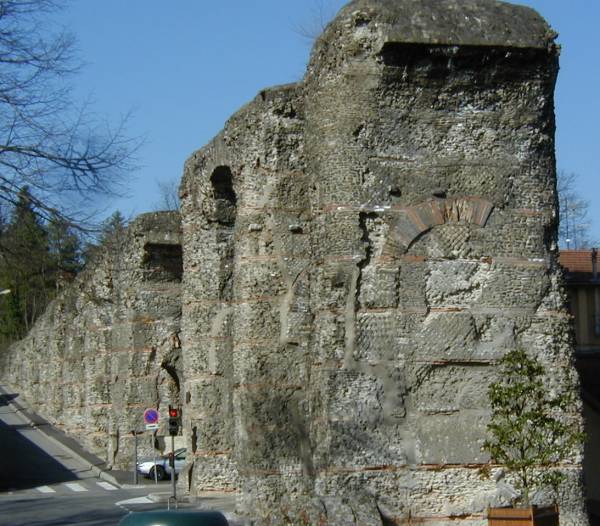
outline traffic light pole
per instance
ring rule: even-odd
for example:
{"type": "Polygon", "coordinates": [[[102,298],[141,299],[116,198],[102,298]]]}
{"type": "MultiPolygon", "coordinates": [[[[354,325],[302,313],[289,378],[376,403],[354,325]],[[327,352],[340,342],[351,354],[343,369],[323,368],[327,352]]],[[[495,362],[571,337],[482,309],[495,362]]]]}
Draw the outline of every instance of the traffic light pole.
{"type": "Polygon", "coordinates": [[[168,500],[168,508],[172,499],[177,509],[176,487],[175,456],[175,437],[179,431],[181,413],[179,408],[169,405],[168,409],[169,415],[168,428],[171,439],[171,452],[170,457],[172,494],[168,500]]]}
{"type": "Polygon", "coordinates": [[[174,435],[171,435],[171,450],[172,448],[171,457],[171,476],[172,498],[175,504],[176,509],[177,508],[176,487],[175,459],[174,452],[175,454],[174,441],[174,435]]]}

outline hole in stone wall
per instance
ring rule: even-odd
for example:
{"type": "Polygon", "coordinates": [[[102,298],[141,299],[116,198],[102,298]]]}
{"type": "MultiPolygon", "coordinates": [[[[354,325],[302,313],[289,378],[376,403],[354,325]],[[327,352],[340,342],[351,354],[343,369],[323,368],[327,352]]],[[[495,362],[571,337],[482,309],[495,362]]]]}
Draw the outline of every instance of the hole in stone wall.
{"type": "Polygon", "coordinates": [[[179,377],[176,370],[174,366],[168,363],[162,362],[161,366],[168,374],[172,382],[172,386],[170,386],[171,398],[172,402],[176,402],[179,401],[180,385],[179,377]]]}
{"type": "Polygon", "coordinates": [[[360,124],[353,132],[353,136],[356,138],[358,138],[361,134],[365,128],[365,126],[364,124],[360,124]]]}
{"type": "Polygon", "coordinates": [[[359,13],[355,16],[354,21],[354,26],[358,28],[358,27],[362,27],[367,26],[370,22],[371,21],[369,16],[365,13],[359,13]]]}
{"type": "Polygon", "coordinates": [[[148,362],[149,364],[154,362],[156,359],[157,352],[155,348],[152,348],[150,353],[148,357],[148,362]]]}
{"type": "Polygon", "coordinates": [[[361,308],[360,301],[360,294],[362,283],[364,269],[370,264],[373,251],[373,243],[370,236],[370,231],[369,224],[376,220],[378,216],[374,213],[369,213],[361,212],[359,215],[359,223],[362,233],[362,237],[361,241],[364,243],[365,251],[365,256],[358,262],[359,274],[356,285],[356,307],[357,309],[361,308]]]}
{"type": "Polygon", "coordinates": [[[530,79],[532,72],[539,77],[547,76],[547,62],[553,59],[546,49],[475,46],[460,46],[428,45],[409,43],[387,42],[383,47],[380,55],[384,65],[393,68],[400,68],[403,72],[403,78],[420,77],[432,81],[444,79],[459,72],[466,73],[465,80],[481,83],[496,83],[502,81],[515,82],[530,79]]]}
{"type": "Polygon", "coordinates": [[[391,197],[400,197],[402,196],[402,192],[399,186],[397,185],[392,185],[389,192],[391,197]]]}
{"type": "Polygon", "coordinates": [[[177,244],[166,244],[148,243],[144,245],[144,253],[143,264],[146,269],[151,271],[147,277],[152,281],[173,281],[180,282],[183,274],[182,247],[177,244]]]}
{"type": "Polygon", "coordinates": [[[230,168],[226,166],[218,166],[213,172],[210,178],[213,190],[213,194],[215,201],[215,221],[226,226],[233,226],[235,221],[237,198],[233,186],[232,174],[230,168]]]}
{"type": "Polygon", "coordinates": [[[233,205],[235,205],[237,200],[233,187],[232,178],[232,174],[230,168],[226,166],[218,166],[213,172],[211,176],[211,183],[213,187],[214,199],[221,199],[229,201],[233,205]]]}

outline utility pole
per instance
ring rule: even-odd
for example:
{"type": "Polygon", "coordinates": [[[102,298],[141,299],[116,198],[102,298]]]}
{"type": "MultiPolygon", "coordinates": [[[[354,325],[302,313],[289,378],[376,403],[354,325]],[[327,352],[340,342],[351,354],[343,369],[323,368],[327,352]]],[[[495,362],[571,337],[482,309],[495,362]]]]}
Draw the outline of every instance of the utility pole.
{"type": "Polygon", "coordinates": [[[138,473],[137,469],[138,459],[138,435],[143,433],[143,431],[130,430],[134,438],[134,460],[133,467],[134,465],[133,474],[133,484],[136,485],[138,484],[138,473]]]}
{"type": "Polygon", "coordinates": [[[168,501],[169,505],[172,499],[177,509],[176,485],[175,456],[174,438],[178,434],[181,420],[181,412],[180,408],[169,406],[168,410],[169,414],[168,428],[171,438],[171,451],[169,461],[171,468],[171,482],[172,494],[168,501]]]}

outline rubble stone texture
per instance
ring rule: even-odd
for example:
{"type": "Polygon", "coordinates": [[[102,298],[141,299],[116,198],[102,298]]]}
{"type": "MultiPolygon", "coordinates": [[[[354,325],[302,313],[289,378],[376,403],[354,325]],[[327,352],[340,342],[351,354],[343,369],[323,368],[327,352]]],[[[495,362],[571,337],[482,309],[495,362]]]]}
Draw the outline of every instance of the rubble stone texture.
{"type": "MultiPolygon", "coordinates": [[[[144,214],[131,224],[124,239],[116,240],[104,247],[95,265],[91,265],[54,300],[28,336],[0,356],[4,381],[15,387],[37,412],[60,427],[114,468],[131,469],[134,444],[132,430],[144,430],[143,413],[146,408],[157,407],[166,421],[168,403],[180,403],[179,384],[182,374],[181,347],[179,339],[181,312],[181,279],[182,267],[179,213],[144,214]]],[[[150,453],[154,447],[164,448],[163,440],[153,445],[147,434],[140,441],[139,453],[150,453]]],[[[159,429],[159,435],[168,434],[159,429]]]]}
{"type": "MultiPolygon", "coordinates": [[[[510,349],[522,346],[546,364],[549,390],[565,385],[572,371],[570,323],[557,262],[553,92],[558,66],[558,51],[551,28],[531,9],[491,0],[353,0],[339,14],[316,43],[303,81],[263,91],[229,120],[220,135],[188,159],[182,183],[181,236],[177,215],[144,215],[130,229],[124,251],[106,257],[57,300],[29,336],[4,357],[4,372],[39,408],[94,451],[104,452],[114,466],[124,465],[132,448],[129,432],[144,406],[182,401],[189,463],[178,483],[192,494],[211,490],[232,491],[238,496],[238,510],[258,525],[388,525],[426,522],[435,526],[485,524],[486,506],[509,503],[509,479],[500,468],[493,468],[493,479],[482,479],[478,469],[489,460],[481,450],[489,414],[487,386],[498,377],[497,359],[510,349]]],[[[562,525],[585,525],[580,458],[570,458],[560,466],[569,476],[560,499],[562,525]]]]}
{"type": "MultiPolygon", "coordinates": [[[[483,524],[486,506],[508,501],[501,470],[495,480],[482,480],[477,469],[489,459],[481,451],[488,416],[487,385],[497,377],[496,359],[517,345],[540,357],[549,370],[549,385],[562,383],[572,368],[569,323],[557,264],[553,92],[558,66],[555,34],[534,10],[491,0],[355,0],[344,8],[315,44],[304,81],[265,90],[227,122],[223,131],[187,161],[181,188],[184,256],[182,325],[186,432],[191,455],[186,476],[190,490],[239,490],[239,509],[261,524],[398,524],[421,520],[433,524],[483,524]]],[[[579,459],[567,459],[563,468],[571,475],[561,502],[561,524],[584,524],[579,459]]]]}

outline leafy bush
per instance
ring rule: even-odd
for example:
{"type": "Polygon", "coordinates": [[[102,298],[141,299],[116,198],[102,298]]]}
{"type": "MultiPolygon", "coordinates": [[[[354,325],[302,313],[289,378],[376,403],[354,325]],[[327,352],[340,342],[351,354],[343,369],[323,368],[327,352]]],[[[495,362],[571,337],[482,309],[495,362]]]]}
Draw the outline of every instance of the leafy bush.
{"type": "Polygon", "coordinates": [[[556,495],[565,475],[558,467],[561,462],[570,457],[583,441],[580,420],[572,418],[577,408],[577,389],[571,380],[567,381],[560,392],[551,395],[545,381],[545,370],[537,360],[528,356],[524,350],[519,349],[508,352],[501,360],[501,379],[490,385],[488,391],[491,407],[491,418],[487,428],[491,436],[483,445],[483,449],[489,453],[493,462],[500,464],[514,474],[515,487],[522,495],[516,500],[526,506],[530,505],[534,492],[546,488],[552,489],[556,495]]]}

